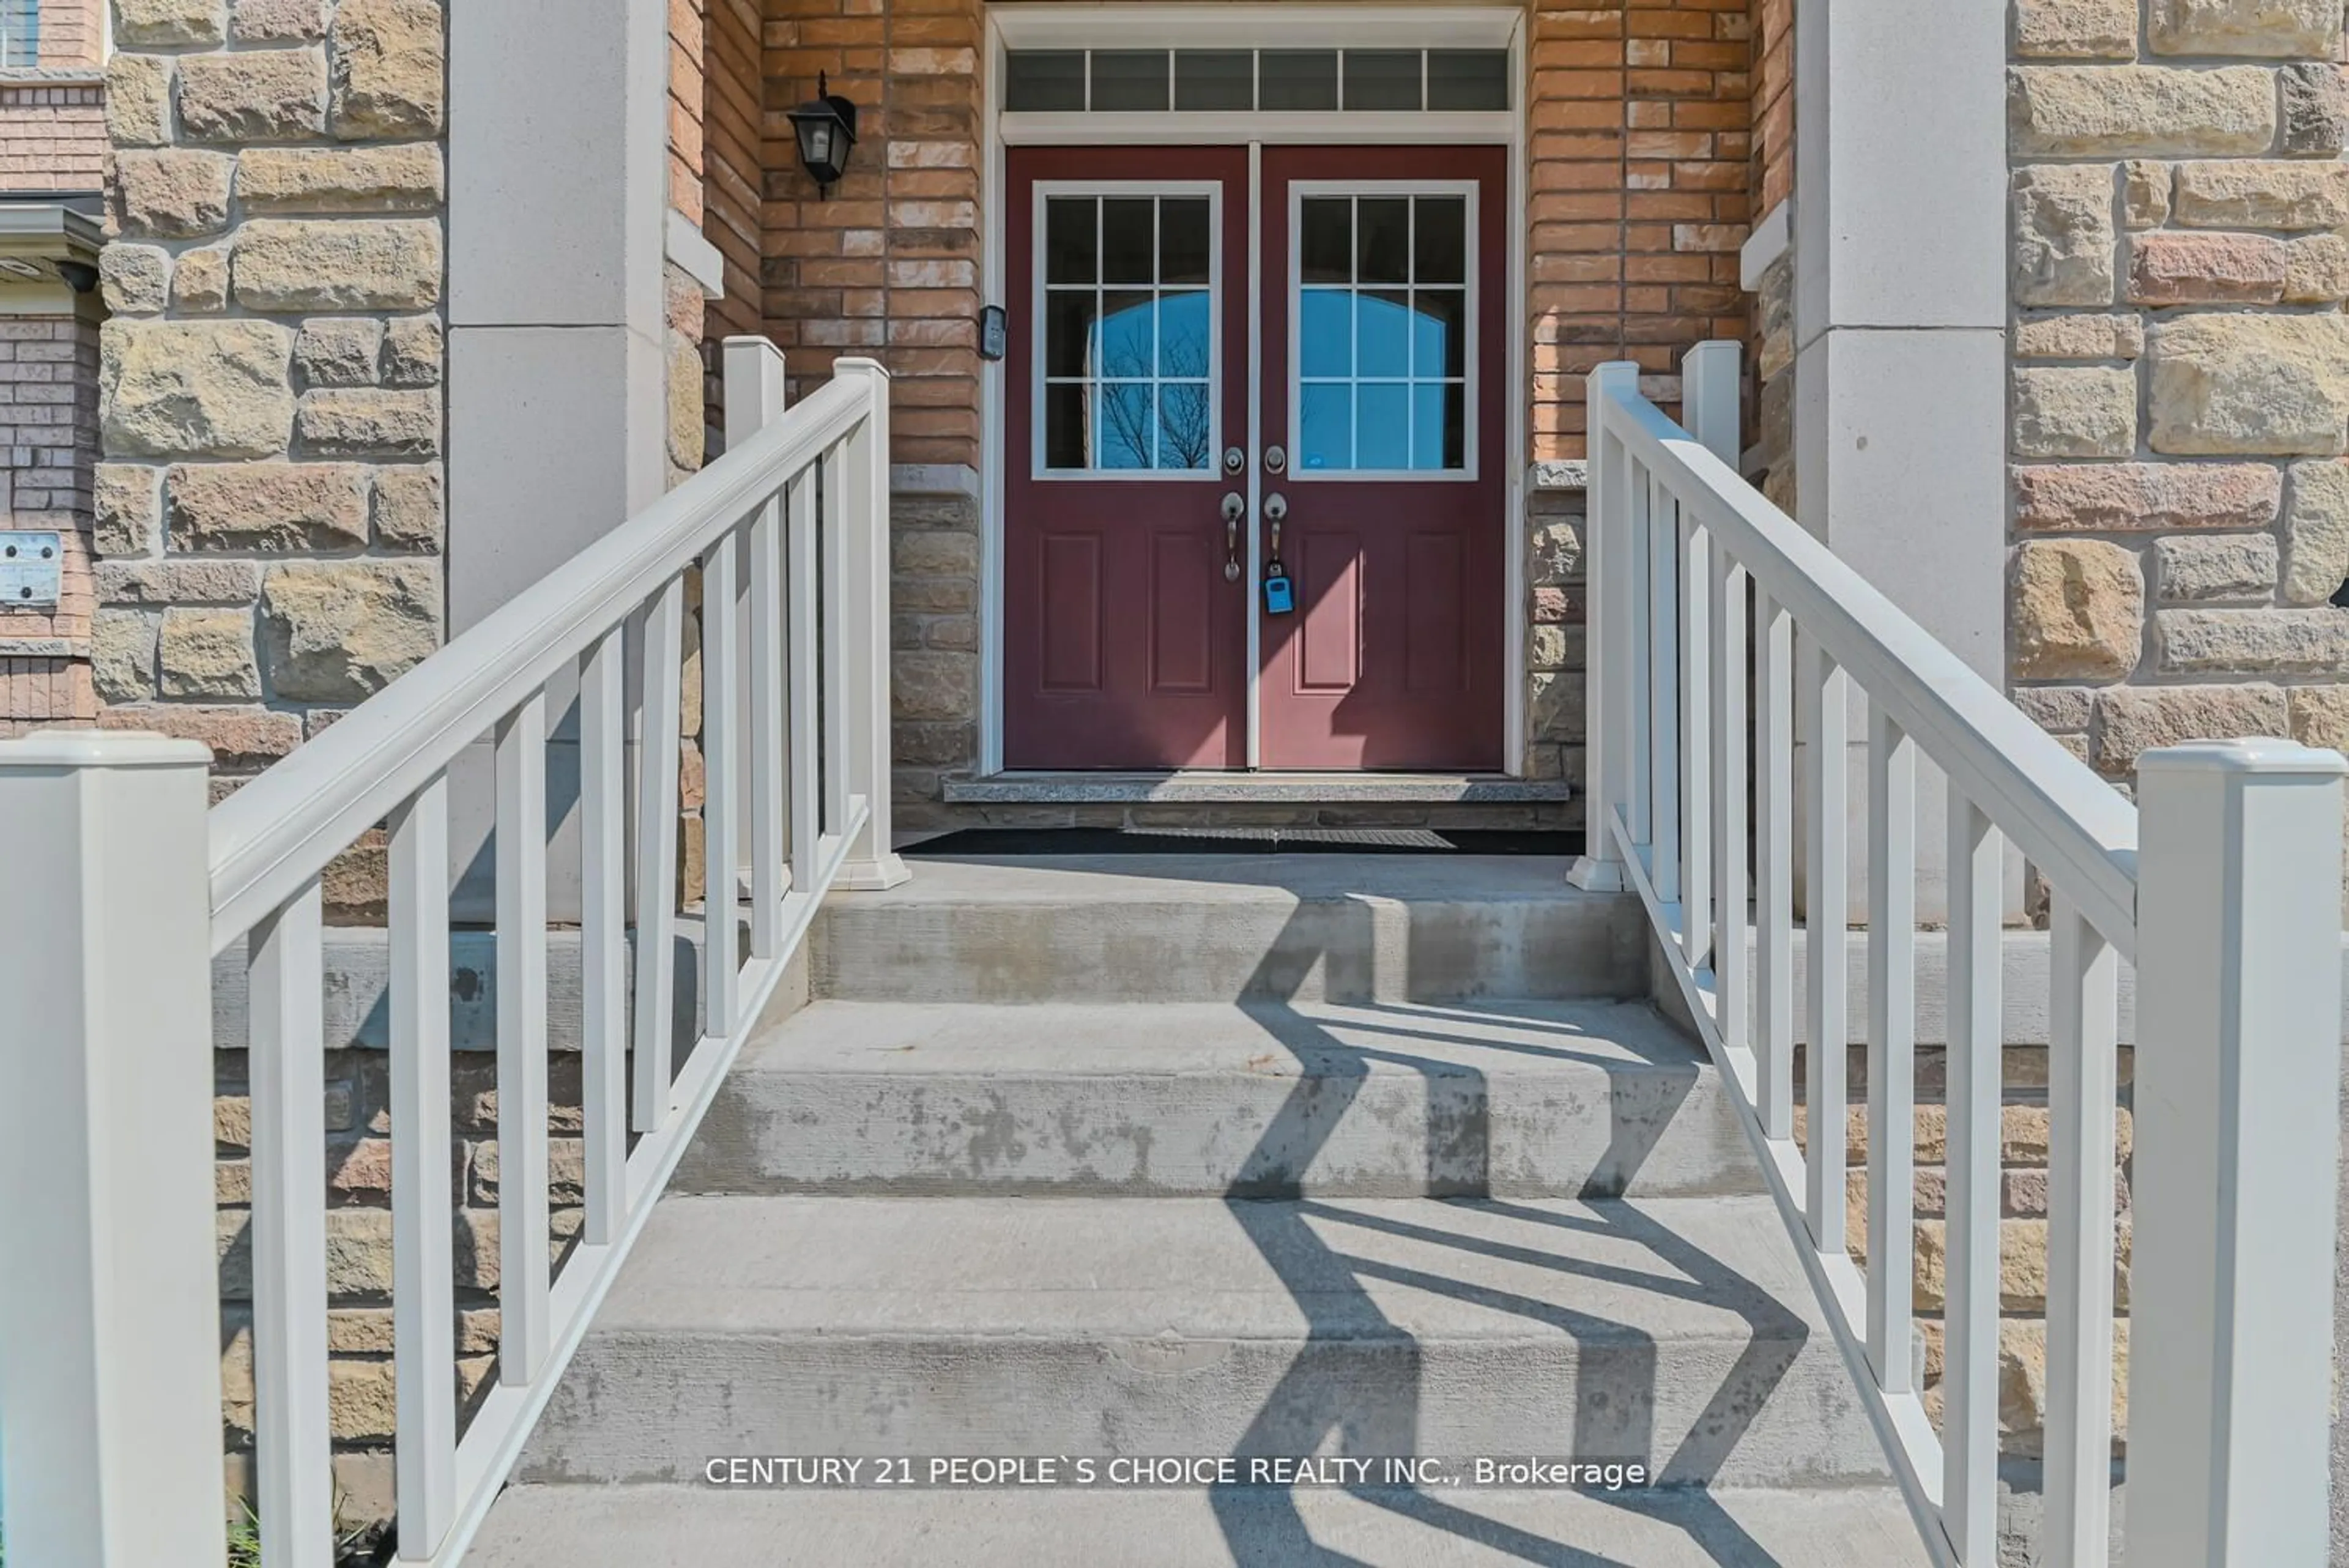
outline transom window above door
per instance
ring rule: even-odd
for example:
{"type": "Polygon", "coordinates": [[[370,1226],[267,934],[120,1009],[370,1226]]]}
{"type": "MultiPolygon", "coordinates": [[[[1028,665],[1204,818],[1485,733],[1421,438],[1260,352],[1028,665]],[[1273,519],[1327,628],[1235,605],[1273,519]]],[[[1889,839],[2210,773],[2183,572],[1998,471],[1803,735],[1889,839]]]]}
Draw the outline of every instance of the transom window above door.
{"type": "Polygon", "coordinates": [[[1471,223],[1468,194],[1301,195],[1299,200],[1295,266],[1297,468],[1300,478],[1324,472],[1462,471],[1469,466],[1471,223]]]}
{"type": "Polygon", "coordinates": [[[1049,194],[1042,199],[1043,467],[1052,472],[1208,470],[1216,451],[1215,200],[1210,194],[1123,195],[1049,194]]]}
{"type": "Polygon", "coordinates": [[[1506,110],[1512,107],[1508,50],[1384,48],[1013,49],[1007,52],[1004,106],[1009,112],[1299,112],[1329,111],[1436,112],[1506,110]]]}

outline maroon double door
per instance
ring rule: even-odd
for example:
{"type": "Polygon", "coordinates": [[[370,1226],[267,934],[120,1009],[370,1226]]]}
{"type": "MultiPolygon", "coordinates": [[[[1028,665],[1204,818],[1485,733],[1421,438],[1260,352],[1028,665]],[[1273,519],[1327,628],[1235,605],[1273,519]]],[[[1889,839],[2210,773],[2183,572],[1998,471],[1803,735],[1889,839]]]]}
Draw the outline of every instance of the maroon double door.
{"type": "Polygon", "coordinates": [[[1255,163],[1247,148],[1020,148],[1009,153],[1004,715],[1005,761],[1013,769],[1498,769],[1502,764],[1505,591],[1506,167],[1501,148],[1264,147],[1255,163]],[[1290,589],[1285,614],[1267,587],[1277,564],[1290,589]]]}

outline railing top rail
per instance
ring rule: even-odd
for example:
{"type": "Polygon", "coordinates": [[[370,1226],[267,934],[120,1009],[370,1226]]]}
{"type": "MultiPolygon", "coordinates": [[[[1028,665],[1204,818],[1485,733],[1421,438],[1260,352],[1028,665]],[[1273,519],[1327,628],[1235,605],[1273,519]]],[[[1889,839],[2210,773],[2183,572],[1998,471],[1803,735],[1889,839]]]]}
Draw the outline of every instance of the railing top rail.
{"type": "Polygon", "coordinates": [[[836,378],[770,426],[527,588],[211,812],[210,854],[214,950],[223,949],[321,870],[359,835],[455,761],[462,750],[596,640],[616,628],[661,585],[686,569],[713,541],[854,430],[884,391],[877,365],[866,375],[836,378]]]}
{"type": "Polygon", "coordinates": [[[1954,783],[2125,956],[2135,956],[2137,819],[2136,807],[1828,548],[1788,517],[1643,396],[1619,392],[1602,398],[1598,427],[1619,439],[1684,504],[1692,504],[1736,563],[1855,679],[1871,702],[1881,704],[1954,783]]]}

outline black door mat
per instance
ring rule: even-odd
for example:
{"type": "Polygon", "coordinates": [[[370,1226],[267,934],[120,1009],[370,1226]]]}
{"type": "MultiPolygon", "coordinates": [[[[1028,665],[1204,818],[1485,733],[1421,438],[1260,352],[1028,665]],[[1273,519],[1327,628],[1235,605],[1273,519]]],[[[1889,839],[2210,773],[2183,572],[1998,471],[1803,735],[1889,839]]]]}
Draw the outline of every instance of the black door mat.
{"type": "Polygon", "coordinates": [[[956,831],[900,849],[909,858],[1070,857],[1123,855],[1281,854],[1413,854],[1576,856],[1584,848],[1583,832],[1402,827],[1324,827],[1226,826],[1208,828],[1068,828],[1057,829],[975,828],[956,831]]]}

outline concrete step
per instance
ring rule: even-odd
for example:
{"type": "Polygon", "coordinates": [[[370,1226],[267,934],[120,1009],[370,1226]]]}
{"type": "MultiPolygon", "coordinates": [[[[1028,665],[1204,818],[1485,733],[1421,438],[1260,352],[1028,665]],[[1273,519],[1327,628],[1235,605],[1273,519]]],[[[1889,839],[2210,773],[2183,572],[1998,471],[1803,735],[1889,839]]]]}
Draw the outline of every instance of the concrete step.
{"type": "Polygon", "coordinates": [[[834,898],[824,910],[812,939],[814,994],[868,1002],[1007,1002],[1310,1001],[1361,1002],[1628,997],[1645,992],[1647,934],[1635,898],[1580,892],[1565,881],[1569,862],[1551,856],[1181,855],[999,859],[925,858],[913,879],[895,890],[834,898]]]}
{"type": "Polygon", "coordinates": [[[1754,1198],[1537,1200],[907,1198],[672,1197],[657,1209],[532,1441],[518,1480],[691,1482],[719,1455],[1543,1455],[1642,1462],[1671,1484],[1778,1487],[1881,1480],[1884,1466],[1769,1200],[1754,1198]]]}
{"type": "Polygon", "coordinates": [[[849,1192],[1248,1196],[1681,1196],[1763,1190],[1751,1152],[1703,1052],[1642,1002],[1345,1003],[978,1006],[818,1002],[749,1044],[678,1170],[672,1190],[722,1193],[849,1192]]]}
{"type": "Polygon", "coordinates": [[[1642,1493],[1463,1490],[1362,1494],[1330,1489],[1067,1490],[726,1491],[697,1486],[519,1487],[502,1495],[466,1562],[473,1568],[700,1568],[752,1563],[777,1568],[928,1568],[947,1563],[984,1568],[1494,1568],[1529,1563],[1577,1568],[1920,1568],[1929,1561],[1897,1492],[1872,1487],[1822,1490],[1660,1490],[1642,1493]]]}

